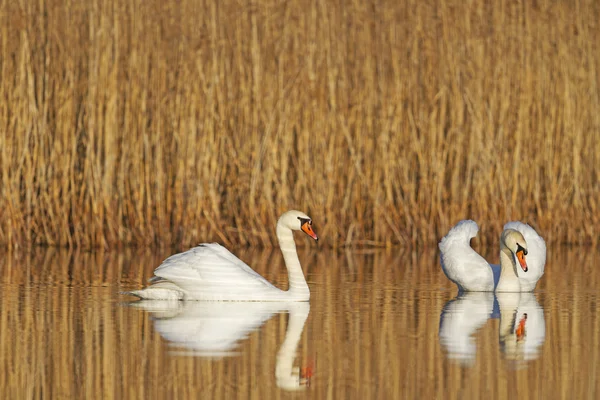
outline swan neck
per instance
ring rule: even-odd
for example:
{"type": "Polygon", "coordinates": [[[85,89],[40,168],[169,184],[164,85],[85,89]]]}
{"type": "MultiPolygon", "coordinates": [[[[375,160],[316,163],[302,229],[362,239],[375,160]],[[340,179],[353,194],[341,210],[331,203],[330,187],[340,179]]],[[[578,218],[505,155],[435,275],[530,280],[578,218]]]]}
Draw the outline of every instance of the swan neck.
{"type": "Polygon", "coordinates": [[[278,223],[276,232],[279,244],[284,260],[288,272],[289,288],[287,292],[289,297],[292,297],[297,300],[308,300],[310,296],[310,292],[303,273],[298,256],[292,230],[278,223]]]}
{"type": "Polygon", "coordinates": [[[505,244],[501,240],[500,261],[501,268],[499,281],[496,290],[500,292],[520,292],[520,284],[517,271],[517,267],[512,253],[505,244]]]}

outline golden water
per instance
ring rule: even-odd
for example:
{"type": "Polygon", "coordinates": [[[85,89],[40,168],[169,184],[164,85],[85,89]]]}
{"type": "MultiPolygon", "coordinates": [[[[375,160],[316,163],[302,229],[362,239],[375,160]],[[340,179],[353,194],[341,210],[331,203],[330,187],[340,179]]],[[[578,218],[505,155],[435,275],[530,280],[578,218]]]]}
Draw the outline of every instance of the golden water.
{"type": "MultiPolygon", "coordinates": [[[[84,399],[216,398],[239,399],[316,398],[346,399],[523,398],[595,399],[600,395],[600,321],[598,306],[600,292],[599,251],[588,248],[549,249],[546,273],[532,297],[528,299],[527,318],[523,319],[524,299],[497,299],[488,318],[489,298],[464,298],[449,304],[457,292],[441,271],[435,249],[340,253],[314,248],[300,252],[312,295],[309,307],[286,306],[261,309],[259,305],[153,305],[154,312],[134,307],[118,291],[141,287],[154,269],[171,251],[136,251],[89,253],[39,249],[32,253],[1,254],[0,263],[0,399],[55,398],[84,399]]],[[[284,286],[286,277],[278,251],[252,252],[240,250],[237,254],[271,281],[284,286]]],[[[484,252],[493,261],[494,251],[484,252]]]]}

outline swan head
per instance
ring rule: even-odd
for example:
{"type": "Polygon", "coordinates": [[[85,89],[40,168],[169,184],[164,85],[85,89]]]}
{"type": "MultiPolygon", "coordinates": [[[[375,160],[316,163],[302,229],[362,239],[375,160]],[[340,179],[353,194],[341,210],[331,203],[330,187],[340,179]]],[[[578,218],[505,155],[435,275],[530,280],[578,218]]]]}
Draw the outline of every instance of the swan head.
{"type": "Polygon", "coordinates": [[[309,216],[304,213],[300,211],[295,210],[291,210],[286,212],[280,217],[278,221],[278,225],[285,227],[294,231],[301,230],[313,239],[318,241],[318,236],[314,231],[312,227],[312,220],[309,216]]]}
{"type": "Polygon", "coordinates": [[[507,229],[502,232],[501,240],[506,247],[515,255],[523,271],[526,272],[528,271],[528,267],[526,262],[525,257],[528,253],[527,244],[523,236],[519,231],[512,229],[507,229]]]}

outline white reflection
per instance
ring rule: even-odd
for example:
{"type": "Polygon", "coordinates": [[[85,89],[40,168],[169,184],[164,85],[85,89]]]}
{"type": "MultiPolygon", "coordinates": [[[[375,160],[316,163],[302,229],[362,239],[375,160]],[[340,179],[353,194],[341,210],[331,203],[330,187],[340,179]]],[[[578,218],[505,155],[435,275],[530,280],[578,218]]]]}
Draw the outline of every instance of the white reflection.
{"type": "Polygon", "coordinates": [[[455,360],[464,365],[472,365],[475,360],[477,347],[474,335],[476,331],[485,325],[489,318],[500,317],[499,334],[500,348],[505,358],[510,360],[527,361],[536,359],[539,355],[539,350],[545,339],[545,322],[543,310],[532,292],[514,293],[465,292],[460,294],[454,299],[447,302],[441,314],[439,333],[440,342],[447,352],[448,358],[455,360]]]}
{"type": "Polygon", "coordinates": [[[310,384],[311,370],[308,377],[301,376],[299,368],[293,366],[297,346],[310,310],[309,302],[293,302],[289,303],[271,302],[221,302],[144,300],[129,303],[130,306],[143,309],[151,313],[156,331],[174,347],[181,348],[174,354],[217,358],[235,355],[239,342],[245,339],[277,313],[288,312],[289,316],[285,338],[277,354],[275,375],[277,386],[287,390],[301,389],[310,384]]]}
{"type": "Polygon", "coordinates": [[[532,292],[525,292],[521,293],[496,293],[500,315],[499,339],[502,352],[507,359],[518,361],[528,361],[536,359],[539,355],[539,350],[545,339],[545,321],[543,311],[532,292]]]}
{"type": "Polygon", "coordinates": [[[463,292],[454,299],[447,302],[441,314],[440,321],[439,335],[441,345],[447,350],[447,356],[451,359],[459,361],[462,365],[471,365],[475,358],[477,347],[473,334],[487,322],[493,310],[494,300],[494,296],[493,292],[463,292]]]}

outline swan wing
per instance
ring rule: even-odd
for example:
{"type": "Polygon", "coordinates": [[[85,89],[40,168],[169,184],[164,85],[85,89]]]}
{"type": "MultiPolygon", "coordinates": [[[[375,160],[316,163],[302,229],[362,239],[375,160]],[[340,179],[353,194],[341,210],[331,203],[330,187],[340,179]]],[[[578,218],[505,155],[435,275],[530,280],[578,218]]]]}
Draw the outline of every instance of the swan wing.
{"type": "Polygon", "coordinates": [[[241,290],[262,289],[266,287],[274,288],[274,286],[246,264],[222,246],[216,243],[200,245],[182,253],[176,254],[166,259],[154,272],[155,276],[169,281],[186,290],[196,292],[203,289],[211,288],[211,291],[226,288],[234,287],[241,290]]]}
{"type": "Polygon", "coordinates": [[[457,284],[460,290],[467,291],[494,291],[494,278],[492,270],[487,261],[470,246],[470,240],[477,235],[479,228],[477,224],[471,220],[465,220],[458,222],[439,243],[440,257],[443,271],[450,280],[457,284]]]}
{"type": "Polygon", "coordinates": [[[529,266],[528,272],[524,272],[519,267],[517,270],[523,291],[532,291],[535,287],[537,282],[544,273],[546,258],[546,244],[543,238],[528,224],[517,221],[512,221],[504,224],[504,229],[514,229],[520,232],[524,237],[527,243],[528,253],[526,257],[528,268],[529,266]]]}

